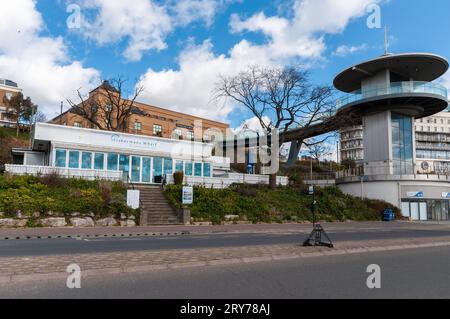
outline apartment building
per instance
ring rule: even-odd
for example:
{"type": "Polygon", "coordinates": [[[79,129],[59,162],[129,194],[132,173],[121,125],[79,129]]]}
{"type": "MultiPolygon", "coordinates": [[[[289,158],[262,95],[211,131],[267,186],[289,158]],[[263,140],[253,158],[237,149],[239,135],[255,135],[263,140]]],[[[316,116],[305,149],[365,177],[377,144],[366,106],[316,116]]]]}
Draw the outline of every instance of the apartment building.
{"type": "Polygon", "coordinates": [[[4,79],[0,79],[0,127],[15,127],[16,123],[15,119],[11,118],[7,116],[7,109],[6,105],[5,100],[10,98],[14,95],[20,93],[22,90],[18,86],[18,84],[10,80],[4,79]]]}
{"type": "MultiPolygon", "coordinates": [[[[124,129],[120,130],[123,133],[186,140],[202,140],[207,141],[212,140],[216,132],[225,135],[229,125],[224,123],[174,111],[151,105],[135,102],[132,113],[128,120],[124,129]],[[200,124],[202,129],[198,128],[200,124]]],[[[77,114],[73,109],[69,109],[68,111],[51,120],[50,123],[81,128],[98,129],[97,127],[85,118],[77,114]]],[[[110,90],[114,89],[105,82],[91,92],[88,100],[98,98],[100,91],[105,89],[110,90]]],[[[105,109],[108,111],[108,104],[105,109]]],[[[104,121],[104,119],[99,119],[99,121],[104,121]]]]}
{"type": "MultiPolygon", "coordinates": [[[[447,111],[436,114],[432,116],[415,120],[415,126],[416,173],[423,174],[450,174],[450,112],[447,111]]],[[[362,164],[364,157],[364,149],[363,126],[354,126],[348,128],[342,129],[340,133],[341,155],[342,160],[349,159],[354,161],[359,164],[362,164]]]]}

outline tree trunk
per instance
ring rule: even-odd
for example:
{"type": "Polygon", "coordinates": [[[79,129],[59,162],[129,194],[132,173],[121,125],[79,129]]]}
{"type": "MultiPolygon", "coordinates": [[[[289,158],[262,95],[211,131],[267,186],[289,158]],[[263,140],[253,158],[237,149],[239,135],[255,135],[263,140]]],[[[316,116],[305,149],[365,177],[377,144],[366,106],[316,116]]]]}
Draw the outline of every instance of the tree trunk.
{"type": "Polygon", "coordinates": [[[17,121],[16,124],[16,137],[19,137],[19,128],[20,130],[19,125],[19,121],[17,121]]]}
{"type": "Polygon", "coordinates": [[[269,183],[270,189],[275,190],[277,187],[277,174],[271,174],[269,177],[269,183]]]}
{"type": "Polygon", "coordinates": [[[291,142],[291,146],[287,163],[287,167],[294,166],[298,158],[301,148],[303,144],[303,140],[297,140],[291,142]]]}

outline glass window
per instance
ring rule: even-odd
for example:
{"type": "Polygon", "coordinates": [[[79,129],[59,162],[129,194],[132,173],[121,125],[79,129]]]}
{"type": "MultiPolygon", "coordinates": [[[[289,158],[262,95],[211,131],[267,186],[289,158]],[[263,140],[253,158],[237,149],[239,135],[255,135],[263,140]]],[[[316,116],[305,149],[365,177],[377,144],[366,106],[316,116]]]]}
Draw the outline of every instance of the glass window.
{"type": "Polygon", "coordinates": [[[171,159],[165,158],[164,161],[164,174],[172,174],[173,172],[173,160],[171,159]]]}
{"type": "Polygon", "coordinates": [[[141,161],[141,157],[137,157],[133,156],[132,159],[132,165],[131,178],[132,182],[140,182],[140,171],[141,161]]]}
{"type": "Polygon", "coordinates": [[[122,153],[119,157],[119,170],[123,172],[123,179],[126,180],[127,180],[130,170],[130,166],[129,168],[130,162],[129,164],[130,159],[128,155],[124,155],[122,153]]]}
{"type": "Polygon", "coordinates": [[[163,159],[158,157],[157,157],[153,159],[153,182],[156,183],[161,183],[161,179],[163,170],[163,159]]]}
{"type": "Polygon", "coordinates": [[[88,152],[83,152],[82,155],[82,161],[81,165],[82,169],[92,169],[92,153],[88,152]]]}
{"type": "Polygon", "coordinates": [[[78,122],[74,122],[74,127],[82,128],[82,124],[78,122]]]}
{"type": "Polygon", "coordinates": [[[194,173],[196,177],[201,177],[202,175],[202,163],[195,163],[194,166],[194,173]]]}
{"type": "Polygon", "coordinates": [[[134,129],[136,130],[140,130],[138,131],[142,130],[142,123],[140,122],[135,122],[134,125],[134,129]]]}
{"type": "Polygon", "coordinates": [[[186,134],[186,138],[189,140],[193,140],[194,138],[194,132],[192,131],[188,131],[186,134]]]}
{"type": "Polygon", "coordinates": [[[209,163],[204,163],[203,166],[203,176],[207,177],[211,177],[211,164],[209,163]]]}
{"type": "Polygon", "coordinates": [[[398,114],[392,112],[392,147],[394,167],[394,174],[413,174],[413,143],[412,139],[413,129],[412,121],[411,117],[398,114]]]}
{"type": "Polygon", "coordinates": [[[79,162],[80,152],[78,151],[69,151],[69,168],[79,168],[80,164],[79,162]]]}
{"type": "Polygon", "coordinates": [[[153,134],[156,135],[161,135],[162,133],[162,126],[160,125],[155,125],[157,124],[153,125],[153,134]]]}
{"type": "Polygon", "coordinates": [[[175,166],[175,171],[178,172],[183,172],[184,164],[184,162],[179,160],[177,160],[175,166]]]}
{"type": "Polygon", "coordinates": [[[178,136],[182,136],[182,130],[180,129],[175,129],[174,132],[175,135],[178,136]]]}
{"type": "Polygon", "coordinates": [[[94,169],[99,170],[103,170],[104,168],[104,157],[105,157],[103,153],[95,153],[94,158],[94,169]]]}
{"type": "Polygon", "coordinates": [[[142,182],[145,183],[150,183],[151,181],[151,158],[142,158],[142,182]]]}
{"type": "Polygon", "coordinates": [[[55,161],[55,165],[56,167],[65,168],[66,166],[66,158],[67,154],[66,150],[57,149],[56,152],[55,161]]]}
{"type": "Polygon", "coordinates": [[[192,176],[193,174],[193,163],[191,162],[186,162],[185,165],[185,175],[188,176],[192,176]]]}
{"type": "Polygon", "coordinates": [[[118,154],[114,153],[109,153],[107,159],[107,166],[108,170],[113,171],[117,171],[118,169],[118,154]]]}

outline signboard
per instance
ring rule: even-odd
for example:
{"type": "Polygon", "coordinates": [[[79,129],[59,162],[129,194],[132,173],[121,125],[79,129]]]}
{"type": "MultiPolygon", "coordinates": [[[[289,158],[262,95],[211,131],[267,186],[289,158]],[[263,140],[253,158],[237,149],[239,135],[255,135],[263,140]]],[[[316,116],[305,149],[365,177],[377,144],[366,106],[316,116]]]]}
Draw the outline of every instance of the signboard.
{"type": "Polygon", "coordinates": [[[193,204],[193,200],[194,194],[193,187],[188,186],[184,186],[182,190],[182,201],[183,205],[188,205],[193,204]]]}
{"type": "Polygon", "coordinates": [[[422,192],[407,192],[407,196],[411,198],[422,198],[424,197],[424,193],[422,192]]]}
{"type": "Polygon", "coordinates": [[[442,194],[442,198],[450,199],[450,192],[443,192],[442,194]]]}
{"type": "Polygon", "coordinates": [[[140,205],[140,191],[138,190],[128,190],[127,193],[127,206],[128,206],[133,209],[138,209],[140,205]]]}

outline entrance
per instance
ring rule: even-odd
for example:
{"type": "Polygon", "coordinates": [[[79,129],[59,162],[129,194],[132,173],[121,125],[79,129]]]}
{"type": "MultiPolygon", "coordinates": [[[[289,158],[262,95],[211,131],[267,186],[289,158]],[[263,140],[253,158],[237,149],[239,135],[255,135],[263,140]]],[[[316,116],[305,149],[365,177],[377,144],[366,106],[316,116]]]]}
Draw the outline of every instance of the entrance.
{"type": "Polygon", "coordinates": [[[415,221],[427,221],[428,219],[427,208],[427,204],[425,201],[419,202],[408,202],[404,201],[406,202],[402,202],[402,216],[410,218],[415,221]]]}

